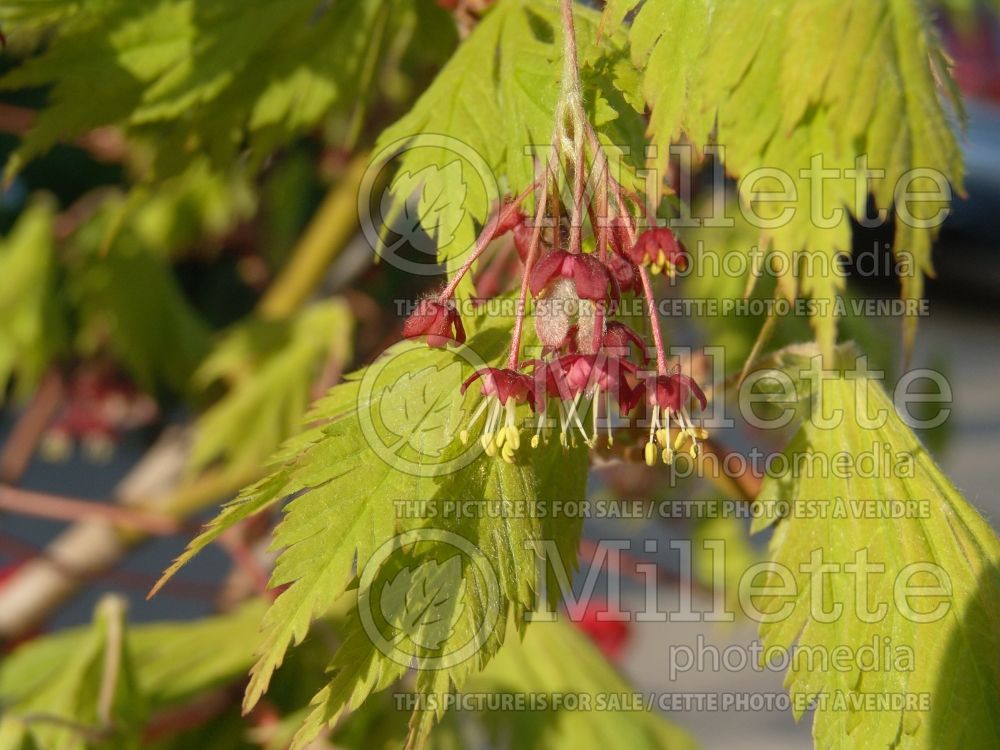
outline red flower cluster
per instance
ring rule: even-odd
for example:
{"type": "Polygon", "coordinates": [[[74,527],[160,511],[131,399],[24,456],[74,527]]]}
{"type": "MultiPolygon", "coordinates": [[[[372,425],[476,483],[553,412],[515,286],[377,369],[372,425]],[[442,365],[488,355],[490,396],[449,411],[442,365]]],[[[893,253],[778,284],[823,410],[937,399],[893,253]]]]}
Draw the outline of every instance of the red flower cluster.
{"type": "Polygon", "coordinates": [[[102,462],[110,460],[122,432],[151,423],[159,416],[156,404],[150,396],[141,392],[129,381],[102,362],[88,362],[79,366],[67,379],[64,403],[46,429],[41,446],[42,455],[48,460],[57,461],[68,459],[77,443],[81,446],[86,456],[92,460],[102,462]]]}
{"type": "MultiPolygon", "coordinates": [[[[687,252],[669,229],[655,228],[635,236],[631,218],[615,218],[602,231],[597,251],[587,252],[581,246],[577,232],[575,244],[557,227],[546,237],[518,210],[516,201],[507,201],[487,226],[477,248],[479,252],[491,240],[510,232],[526,268],[525,290],[534,298],[534,324],[543,348],[542,358],[518,363],[522,319],[516,321],[508,366],[483,368],[463,382],[462,393],[478,380],[483,398],[461,435],[462,442],[469,441],[469,430],[486,414],[480,441],[485,453],[512,462],[521,443],[516,411],[519,405],[528,405],[537,418],[532,448],[541,443],[544,428],[558,426],[562,445],[575,441],[578,433],[587,445],[595,446],[602,421],[612,444],[612,422],[630,414],[641,403],[646,403],[651,417],[646,459],[650,465],[657,456],[670,463],[674,451],[686,446],[694,454],[703,432],[692,425],[687,408],[694,398],[704,407],[704,392],[687,376],[667,370],[660,340],[656,339],[656,370],[647,370],[647,343],[638,333],[621,322],[607,319],[621,293],[648,291],[648,273],[673,272],[687,267],[687,252]],[[678,435],[671,441],[671,424],[678,435]]],[[[466,341],[464,328],[450,296],[455,286],[454,280],[441,295],[423,300],[404,326],[404,337],[425,337],[431,347],[466,341]]]]}

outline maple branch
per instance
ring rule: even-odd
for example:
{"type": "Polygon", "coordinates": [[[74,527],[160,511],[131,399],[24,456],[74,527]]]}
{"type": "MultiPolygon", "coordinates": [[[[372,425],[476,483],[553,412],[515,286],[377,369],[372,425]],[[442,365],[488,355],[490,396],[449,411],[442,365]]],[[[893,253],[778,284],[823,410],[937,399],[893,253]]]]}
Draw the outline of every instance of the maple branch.
{"type": "Polygon", "coordinates": [[[46,374],[27,407],[20,416],[6,441],[0,454],[0,481],[9,484],[17,484],[34,454],[47,426],[62,402],[64,390],[61,376],[57,370],[53,369],[46,374]]]}
{"type": "MultiPolygon", "coordinates": [[[[49,543],[42,554],[23,563],[0,587],[0,639],[16,638],[40,624],[57,608],[89,580],[110,570],[135,546],[149,537],[143,530],[117,528],[103,519],[88,518],[77,522],[49,543]]],[[[209,472],[193,480],[185,481],[191,438],[190,430],[173,429],[166,432],[117,486],[113,494],[116,503],[129,509],[176,518],[183,518],[213,505],[221,498],[232,494],[259,477],[261,468],[237,472],[209,472]]]]}
{"type": "Polygon", "coordinates": [[[357,196],[369,159],[368,153],[362,153],[352,159],[338,183],[330,190],[303,233],[293,252],[289,261],[258,303],[257,312],[263,319],[277,319],[288,317],[303,305],[321,282],[332,261],[336,258],[356,231],[358,225],[357,196]]]}
{"type": "Polygon", "coordinates": [[[141,509],[130,508],[82,499],[0,485],[0,509],[18,514],[54,520],[73,521],[101,520],[109,524],[155,536],[168,536],[192,530],[192,526],[169,516],[147,512],[141,509]]]}

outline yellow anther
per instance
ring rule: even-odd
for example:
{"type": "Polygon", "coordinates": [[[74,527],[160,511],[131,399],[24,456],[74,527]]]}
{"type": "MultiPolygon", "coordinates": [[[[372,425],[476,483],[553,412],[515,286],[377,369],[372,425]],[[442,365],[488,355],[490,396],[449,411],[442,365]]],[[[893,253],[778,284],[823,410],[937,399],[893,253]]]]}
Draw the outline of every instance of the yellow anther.
{"type": "Polygon", "coordinates": [[[540,442],[540,437],[537,433],[532,437],[531,442],[531,447],[533,448],[537,448],[540,442]]]}
{"type": "Polygon", "coordinates": [[[469,434],[467,430],[463,429],[459,434],[460,440],[463,445],[468,445],[469,434]]]}
{"type": "Polygon", "coordinates": [[[663,449],[662,454],[662,460],[664,464],[671,465],[673,460],[673,450],[672,452],[669,447],[663,449]]]}
{"type": "Polygon", "coordinates": [[[495,437],[495,444],[498,449],[502,449],[507,439],[507,433],[505,428],[501,428],[498,432],[495,437]]]}
{"type": "Polygon", "coordinates": [[[517,451],[520,447],[520,434],[517,428],[513,425],[508,425],[506,428],[506,443],[512,446],[513,450],[517,451]]]}
{"type": "Polygon", "coordinates": [[[659,429],[655,434],[657,442],[662,446],[667,446],[668,442],[668,433],[666,429],[659,429]]]}
{"type": "Polygon", "coordinates": [[[693,427],[690,431],[696,439],[700,440],[704,440],[708,438],[709,434],[705,428],[699,427],[693,427]]]}
{"type": "Polygon", "coordinates": [[[698,445],[693,442],[689,450],[690,457],[694,459],[698,457],[699,451],[698,445]]]}
{"type": "Polygon", "coordinates": [[[502,447],[501,456],[504,461],[509,464],[513,464],[514,460],[515,450],[509,442],[502,447]]]}
{"type": "Polygon", "coordinates": [[[648,442],[645,447],[645,463],[651,467],[656,463],[657,452],[655,446],[652,442],[648,442]]]}

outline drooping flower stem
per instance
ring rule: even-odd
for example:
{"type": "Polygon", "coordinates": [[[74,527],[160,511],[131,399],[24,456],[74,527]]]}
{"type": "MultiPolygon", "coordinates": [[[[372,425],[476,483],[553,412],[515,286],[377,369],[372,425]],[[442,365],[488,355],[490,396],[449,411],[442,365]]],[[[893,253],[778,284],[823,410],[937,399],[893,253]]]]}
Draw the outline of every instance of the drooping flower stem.
{"type": "MultiPolygon", "coordinates": [[[[545,167],[545,172],[541,179],[542,187],[537,203],[529,248],[524,262],[525,266],[522,278],[516,310],[510,350],[507,362],[507,367],[512,369],[516,367],[519,356],[523,331],[527,297],[531,272],[537,257],[550,189],[550,181],[554,170],[558,163],[558,150],[554,148],[545,167]]],[[[537,179],[534,185],[538,184],[537,179]]]]}
{"type": "Polygon", "coordinates": [[[696,457],[705,432],[693,424],[688,411],[694,398],[705,408],[705,396],[693,380],[668,364],[651,277],[664,272],[671,276],[687,267],[687,250],[669,228],[657,226],[654,209],[612,176],[609,156],[588,117],[581,88],[572,0],[560,0],[563,34],[563,77],[549,144],[534,160],[534,181],[518,198],[501,203],[481,234],[471,255],[437,298],[425,299],[403,327],[406,338],[424,338],[431,347],[465,342],[464,328],[451,296],[491,241],[509,232],[523,265],[505,367],[480,367],[462,384],[461,395],[474,383],[483,399],[458,439],[470,446],[471,429],[484,420],[479,442],[485,454],[514,464],[519,449],[524,406],[531,409],[536,428],[529,444],[536,448],[542,441],[541,429],[552,421],[551,402],[557,400],[560,444],[576,446],[576,430],[590,448],[596,445],[601,414],[608,420],[608,445],[612,445],[611,422],[644,404],[650,427],[644,458],[651,466],[661,459],[669,464],[680,449],[696,457]],[[610,320],[625,293],[643,296],[652,336],[642,337],[622,322],[610,320]],[[521,350],[530,302],[541,353],[525,359],[521,350]],[[656,375],[650,373],[649,338],[656,347],[656,375]],[[589,221],[595,244],[584,243],[584,225],[589,221]],[[531,192],[535,198],[533,210],[519,210],[531,192]],[[583,427],[589,413],[592,432],[583,427]]]}
{"type": "MultiPolygon", "coordinates": [[[[572,218],[570,252],[579,252],[582,233],[582,203],[584,188],[583,140],[585,136],[592,150],[595,169],[604,175],[606,182],[614,196],[617,212],[625,220],[628,243],[635,243],[637,234],[634,223],[624,201],[628,196],[626,189],[611,176],[609,163],[598,138],[583,108],[574,23],[573,19],[572,0],[561,0],[562,20],[564,36],[564,50],[563,91],[557,123],[565,122],[567,114],[572,127],[574,154],[574,214],[572,218]]],[[[660,375],[667,374],[667,361],[650,277],[646,268],[640,267],[639,272],[651,327],[657,361],[657,370],[660,375]]]]}
{"type": "Polygon", "coordinates": [[[537,186],[537,180],[523,190],[515,199],[503,205],[487,222],[477,239],[476,245],[472,252],[463,264],[456,272],[438,296],[438,301],[442,303],[449,301],[453,296],[459,284],[483,253],[495,236],[497,227],[505,225],[513,216],[523,202],[537,186]]]}
{"type": "MultiPolygon", "coordinates": [[[[625,224],[628,242],[634,245],[637,235],[634,224],[625,204],[625,199],[622,186],[610,175],[610,166],[601,146],[596,133],[587,121],[586,126],[588,139],[597,163],[596,168],[602,172],[614,197],[618,214],[627,220],[625,224]]],[[[659,324],[656,302],[648,270],[641,266],[638,268],[656,353],[658,375],[666,375],[668,371],[666,353],[659,324]]]]}
{"type": "Polygon", "coordinates": [[[574,181],[573,204],[573,212],[571,217],[569,253],[579,254],[582,250],[583,214],[583,204],[585,176],[584,162],[585,158],[583,137],[581,133],[574,132],[574,138],[575,144],[573,174],[574,181]]]}
{"type": "Polygon", "coordinates": [[[573,180],[573,212],[571,217],[569,253],[580,253],[582,249],[583,211],[583,200],[585,180],[585,130],[588,125],[582,102],[582,88],[579,74],[578,55],[572,6],[572,0],[562,0],[561,4],[564,41],[563,48],[563,68],[562,91],[557,125],[563,127],[563,139],[572,143],[571,157],[573,180]],[[565,132],[567,123],[571,129],[568,138],[565,132]]]}
{"type": "Polygon", "coordinates": [[[665,376],[667,372],[666,356],[657,313],[656,301],[652,288],[649,273],[645,267],[640,267],[639,272],[647,307],[656,354],[658,375],[665,376]]]}
{"type": "Polygon", "coordinates": [[[559,166],[563,152],[569,153],[574,175],[574,205],[571,220],[571,252],[580,252],[582,244],[582,212],[584,157],[584,134],[587,123],[583,111],[575,31],[572,10],[572,0],[562,0],[562,17],[564,37],[563,58],[563,71],[560,98],[557,108],[552,138],[551,152],[542,179],[542,189],[537,208],[516,310],[511,346],[507,363],[508,368],[516,367],[520,352],[531,272],[538,254],[543,223],[549,198],[552,178],[559,166]],[[571,130],[567,134],[567,124],[571,130]]]}

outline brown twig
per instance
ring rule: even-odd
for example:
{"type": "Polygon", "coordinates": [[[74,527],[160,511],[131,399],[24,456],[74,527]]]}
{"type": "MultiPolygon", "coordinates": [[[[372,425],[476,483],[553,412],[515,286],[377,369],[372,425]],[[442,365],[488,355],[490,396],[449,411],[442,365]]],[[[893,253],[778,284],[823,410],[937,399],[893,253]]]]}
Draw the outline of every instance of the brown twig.
{"type": "MultiPolygon", "coordinates": [[[[117,527],[102,519],[89,519],[76,522],[48,545],[42,555],[25,561],[0,589],[0,639],[14,638],[36,627],[85,583],[112,570],[133,547],[148,537],[145,531],[117,527]]],[[[259,469],[238,473],[209,473],[184,484],[191,436],[190,430],[168,430],[116,488],[113,499],[121,506],[156,515],[180,518],[198,511],[233,493],[259,476],[259,469]]]]}
{"type": "Polygon", "coordinates": [[[156,536],[166,536],[196,530],[197,526],[179,521],[171,517],[142,510],[77,498],[5,486],[0,486],[0,509],[18,514],[50,519],[77,522],[93,520],[100,520],[116,526],[156,536]]]}
{"type": "Polygon", "coordinates": [[[55,414],[63,399],[64,389],[61,374],[54,368],[46,374],[29,404],[18,419],[0,453],[0,482],[17,485],[35,452],[48,424],[55,414]]]}

